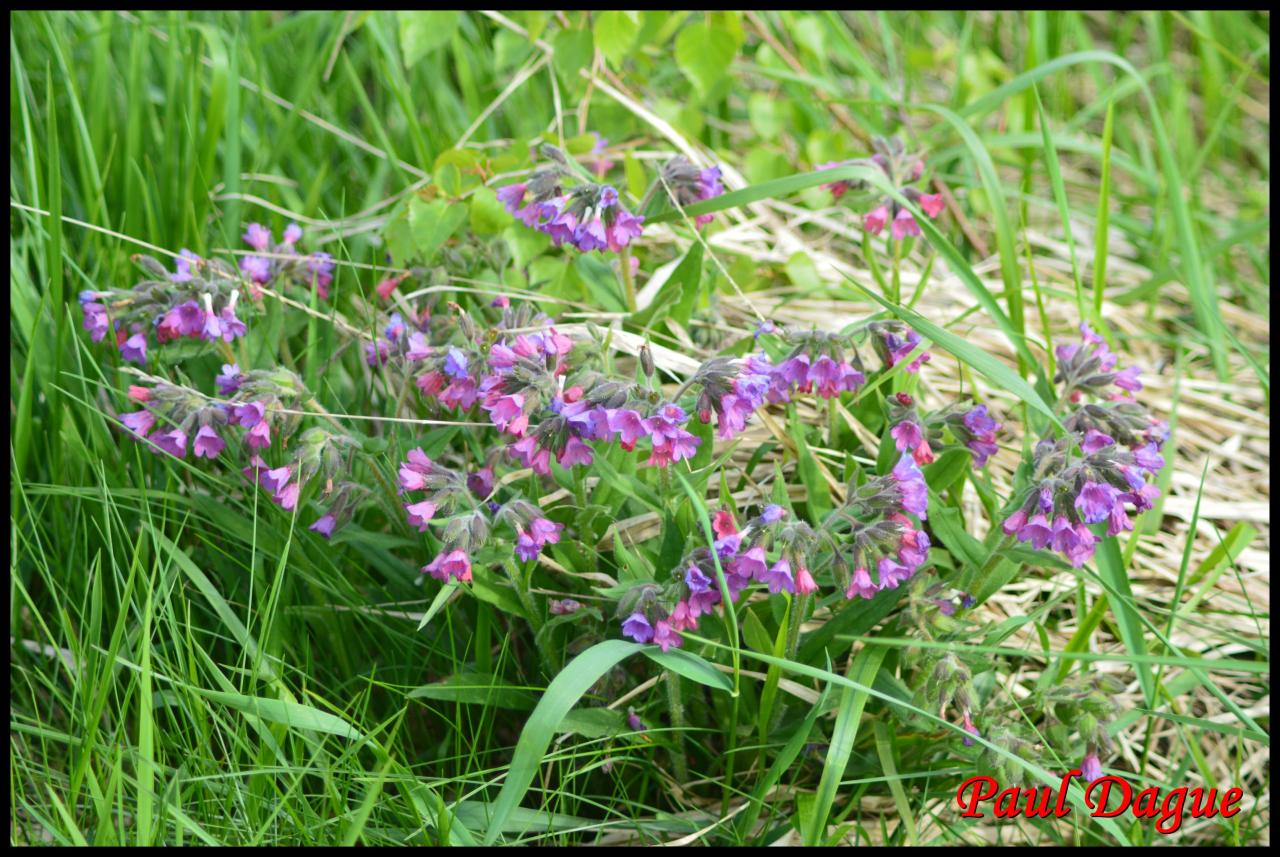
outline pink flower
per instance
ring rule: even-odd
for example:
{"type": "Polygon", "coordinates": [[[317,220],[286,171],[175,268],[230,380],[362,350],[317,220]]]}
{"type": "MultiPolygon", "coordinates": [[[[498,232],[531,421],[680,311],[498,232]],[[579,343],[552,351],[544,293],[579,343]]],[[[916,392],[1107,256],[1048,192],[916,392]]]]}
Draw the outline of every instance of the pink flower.
{"type": "Polygon", "coordinates": [[[427,532],[427,525],[434,515],[437,509],[436,504],[430,501],[424,501],[414,504],[405,504],[409,525],[417,528],[419,532],[427,532]]]}
{"type": "Polygon", "coordinates": [[[901,209],[893,220],[892,229],[892,234],[895,240],[901,240],[907,236],[919,236],[921,233],[921,229],[911,213],[905,209],[901,209]]]}
{"type": "Polygon", "coordinates": [[[448,553],[441,552],[431,563],[421,569],[439,581],[447,582],[450,578],[469,583],[472,579],[472,567],[470,558],[465,552],[459,549],[455,549],[448,553]]]}
{"type": "Polygon", "coordinates": [[[882,205],[864,215],[863,226],[864,230],[874,235],[879,235],[883,230],[889,218],[889,210],[886,205],[882,205]]]}
{"type": "Polygon", "coordinates": [[[225,447],[225,442],[210,425],[200,426],[196,434],[193,447],[196,458],[203,457],[210,459],[217,457],[225,447]]]}

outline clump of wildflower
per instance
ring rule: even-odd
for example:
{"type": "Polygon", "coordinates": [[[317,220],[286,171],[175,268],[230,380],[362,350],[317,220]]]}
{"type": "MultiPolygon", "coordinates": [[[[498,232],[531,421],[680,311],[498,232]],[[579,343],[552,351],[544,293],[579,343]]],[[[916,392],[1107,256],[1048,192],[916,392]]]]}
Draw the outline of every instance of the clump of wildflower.
{"type": "MultiPolygon", "coordinates": [[[[1038,549],[1049,549],[1064,556],[1077,568],[1093,556],[1098,540],[1089,526],[1106,522],[1108,537],[1134,528],[1129,514],[1150,510],[1159,492],[1153,481],[1165,463],[1160,451],[1168,429],[1135,402],[1125,399],[1083,403],[1075,396],[1077,406],[1062,422],[1071,435],[1059,439],[1045,438],[1036,445],[1032,460],[1032,482],[1003,526],[1004,532],[1038,549]]],[[[1086,326],[1086,344],[1095,347],[1061,351],[1059,376],[1070,391],[1098,393],[1116,378],[1114,356],[1098,338],[1092,342],[1086,326]]]]}
{"type": "MultiPolygon", "coordinates": [[[[693,165],[684,155],[676,155],[662,169],[660,182],[671,198],[681,206],[687,206],[719,196],[724,193],[720,168],[716,166],[700,169],[693,165]]],[[[703,214],[695,216],[695,221],[698,226],[703,226],[715,219],[713,214],[703,214]]]]}
{"type": "Polygon", "coordinates": [[[229,267],[217,260],[203,260],[184,249],[178,259],[178,272],[169,272],[155,258],[141,255],[132,258],[151,277],[129,289],[83,290],[78,297],[84,316],[83,324],[94,342],[102,341],[110,333],[124,360],[146,365],[151,332],[159,344],[182,337],[229,342],[245,334],[246,326],[237,316],[237,302],[240,296],[239,279],[229,267]]]}
{"type": "Polygon", "coordinates": [[[525,225],[548,234],[555,246],[570,244],[583,252],[598,250],[619,251],[640,235],[643,227],[643,217],[632,213],[622,206],[614,186],[590,182],[570,166],[564,155],[555,147],[543,145],[542,152],[549,161],[532,174],[527,182],[504,186],[497,191],[498,198],[510,212],[525,225]]]}
{"type": "Polygon", "coordinates": [[[284,231],[280,243],[274,243],[272,232],[262,224],[250,223],[242,239],[257,253],[241,257],[240,270],[249,283],[252,296],[256,299],[261,296],[261,287],[279,278],[309,288],[313,286],[321,298],[327,299],[333,278],[334,264],[332,256],[324,251],[303,255],[297,252],[296,245],[304,231],[296,224],[289,224],[284,231]]]}
{"type": "MultiPolygon", "coordinates": [[[[901,139],[896,136],[887,140],[878,137],[873,139],[874,154],[868,158],[820,164],[819,170],[856,164],[873,165],[881,169],[891,185],[910,201],[917,204],[928,217],[935,218],[941,213],[944,203],[940,194],[926,194],[911,185],[919,180],[924,170],[924,160],[907,153],[901,139]]],[[[895,240],[900,240],[910,235],[920,236],[921,230],[913,214],[894,199],[886,195],[863,219],[864,230],[878,236],[888,224],[895,240]]],[[[867,187],[867,182],[858,180],[842,180],[824,185],[837,200],[851,189],[860,190],[867,187]]]]}
{"type": "MultiPolygon", "coordinates": [[[[920,335],[902,322],[894,321],[872,322],[868,327],[872,332],[872,344],[877,353],[887,367],[892,367],[903,361],[912,354],[921,341],[920,335]]],[[[931,355],[925,351],[921,351],[904,370],[909,373],[917,373],[922,365],[931,359],[931,355]]]]}

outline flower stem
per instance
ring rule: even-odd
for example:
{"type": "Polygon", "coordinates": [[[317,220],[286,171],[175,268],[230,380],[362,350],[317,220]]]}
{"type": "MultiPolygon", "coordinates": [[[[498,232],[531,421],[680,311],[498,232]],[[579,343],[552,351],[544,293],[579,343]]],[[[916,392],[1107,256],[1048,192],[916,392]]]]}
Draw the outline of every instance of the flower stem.
{"type": "Polygon", "coordinates": [[[666,680],[667,698],[673,737],[671,752],[673,766],[677,778],[682,786],[690,781],[684,746],[684,709],[679,675],[668,670],[665,675],[666,680]]]}
{"type": "Polygon", "coordinates": [[[633,276],[631,268],[631,259],[629,246],[623,246],[620,253],[620,259],[622,271],[622,276],[625,292],[626,305],[629,313],[635,313],[637,309],[637,302],[633,276]]]}

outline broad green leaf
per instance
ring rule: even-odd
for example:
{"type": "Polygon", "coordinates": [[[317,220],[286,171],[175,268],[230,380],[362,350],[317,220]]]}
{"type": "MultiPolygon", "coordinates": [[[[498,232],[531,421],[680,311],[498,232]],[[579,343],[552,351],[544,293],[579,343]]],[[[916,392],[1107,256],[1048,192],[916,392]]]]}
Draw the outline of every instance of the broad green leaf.
{"type": "Polygon", "coordinates": [[[703,96],[707,95],[726,75],[737,51],[738,42],[732,34],[706,23],[696,23],[688,26],[678,34],[675,44],[675,55],[676,63],[703,96]]]}
{"type": "Polygon", "coordinates": [[[596,48],[600,50],[612,66],[618,68],[635,42],[639,29],[637,13],[617,10],[610,10],[599,13],[596,18],[594,28],[594,40],[596,48]]]}
{"type": "Polygon", "coordinates": [[[717,670],[704,659],[684,649],[676,648],[663,652],[655,645],[644,650],[644,654],[656,663],[686,678],[714,689],[731,691],[733,686],[728,675],[717,670]]]}
{"type": "Polygon", "coordinates": [[[563,719],[583,695],[607,672],[624,659],[643,650],[640,644],[613,639],[601,642],[575,657],[551,683],[526,722],[518,742],[502,788],[492,807],[493,811],[484,842],[488,845],[495,843],[535,777],[543,757],[563,719]]]}
{"type": "Polygon", "coordinates": [[[428,54],[448,44],[461,19],[461,13],[457,11],[398,11],[397,15],[399,27],[399,37],[404,66],[411,67],[428,54]]]}
{"type": "Polygon", "coordinates": [[[450,203],[443,200],[424,201],[415,197],[410,203],[408,220],[412,235],[416,255],[425,264],[433,263],[438,252],[443,245],[468,218],[468,206],[463,203],[450,203]]]}

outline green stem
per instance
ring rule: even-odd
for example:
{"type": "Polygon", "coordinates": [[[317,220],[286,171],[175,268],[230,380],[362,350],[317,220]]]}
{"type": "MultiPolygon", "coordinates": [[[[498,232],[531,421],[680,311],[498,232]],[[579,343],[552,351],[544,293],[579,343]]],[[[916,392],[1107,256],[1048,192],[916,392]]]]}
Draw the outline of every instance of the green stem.
{"type": "Polygon", "coordinates": [[[524,611],[530,625],[536,633],[541,630],[541,622],[527,584],[512,560],[503,561],[503,566],[506,571],[524,611]]]}
{"type": "Polygon", "coordinates": [[[671,751],[673,767],[677,778],[682,786],[690,781],[684,743],[684,709],[679,675],[668,670],[665,677],[666,681],[667,699],[673,736],[671,751]]]}
{"type": "Polygon", "coordinates": [[[629,313],[635,313],[637,309],[637,302],[633,275],[631,269],[631,259],[629,246],[623,246],[620,255],[623,281],[625,292],[626,305],[629,313]]]}

